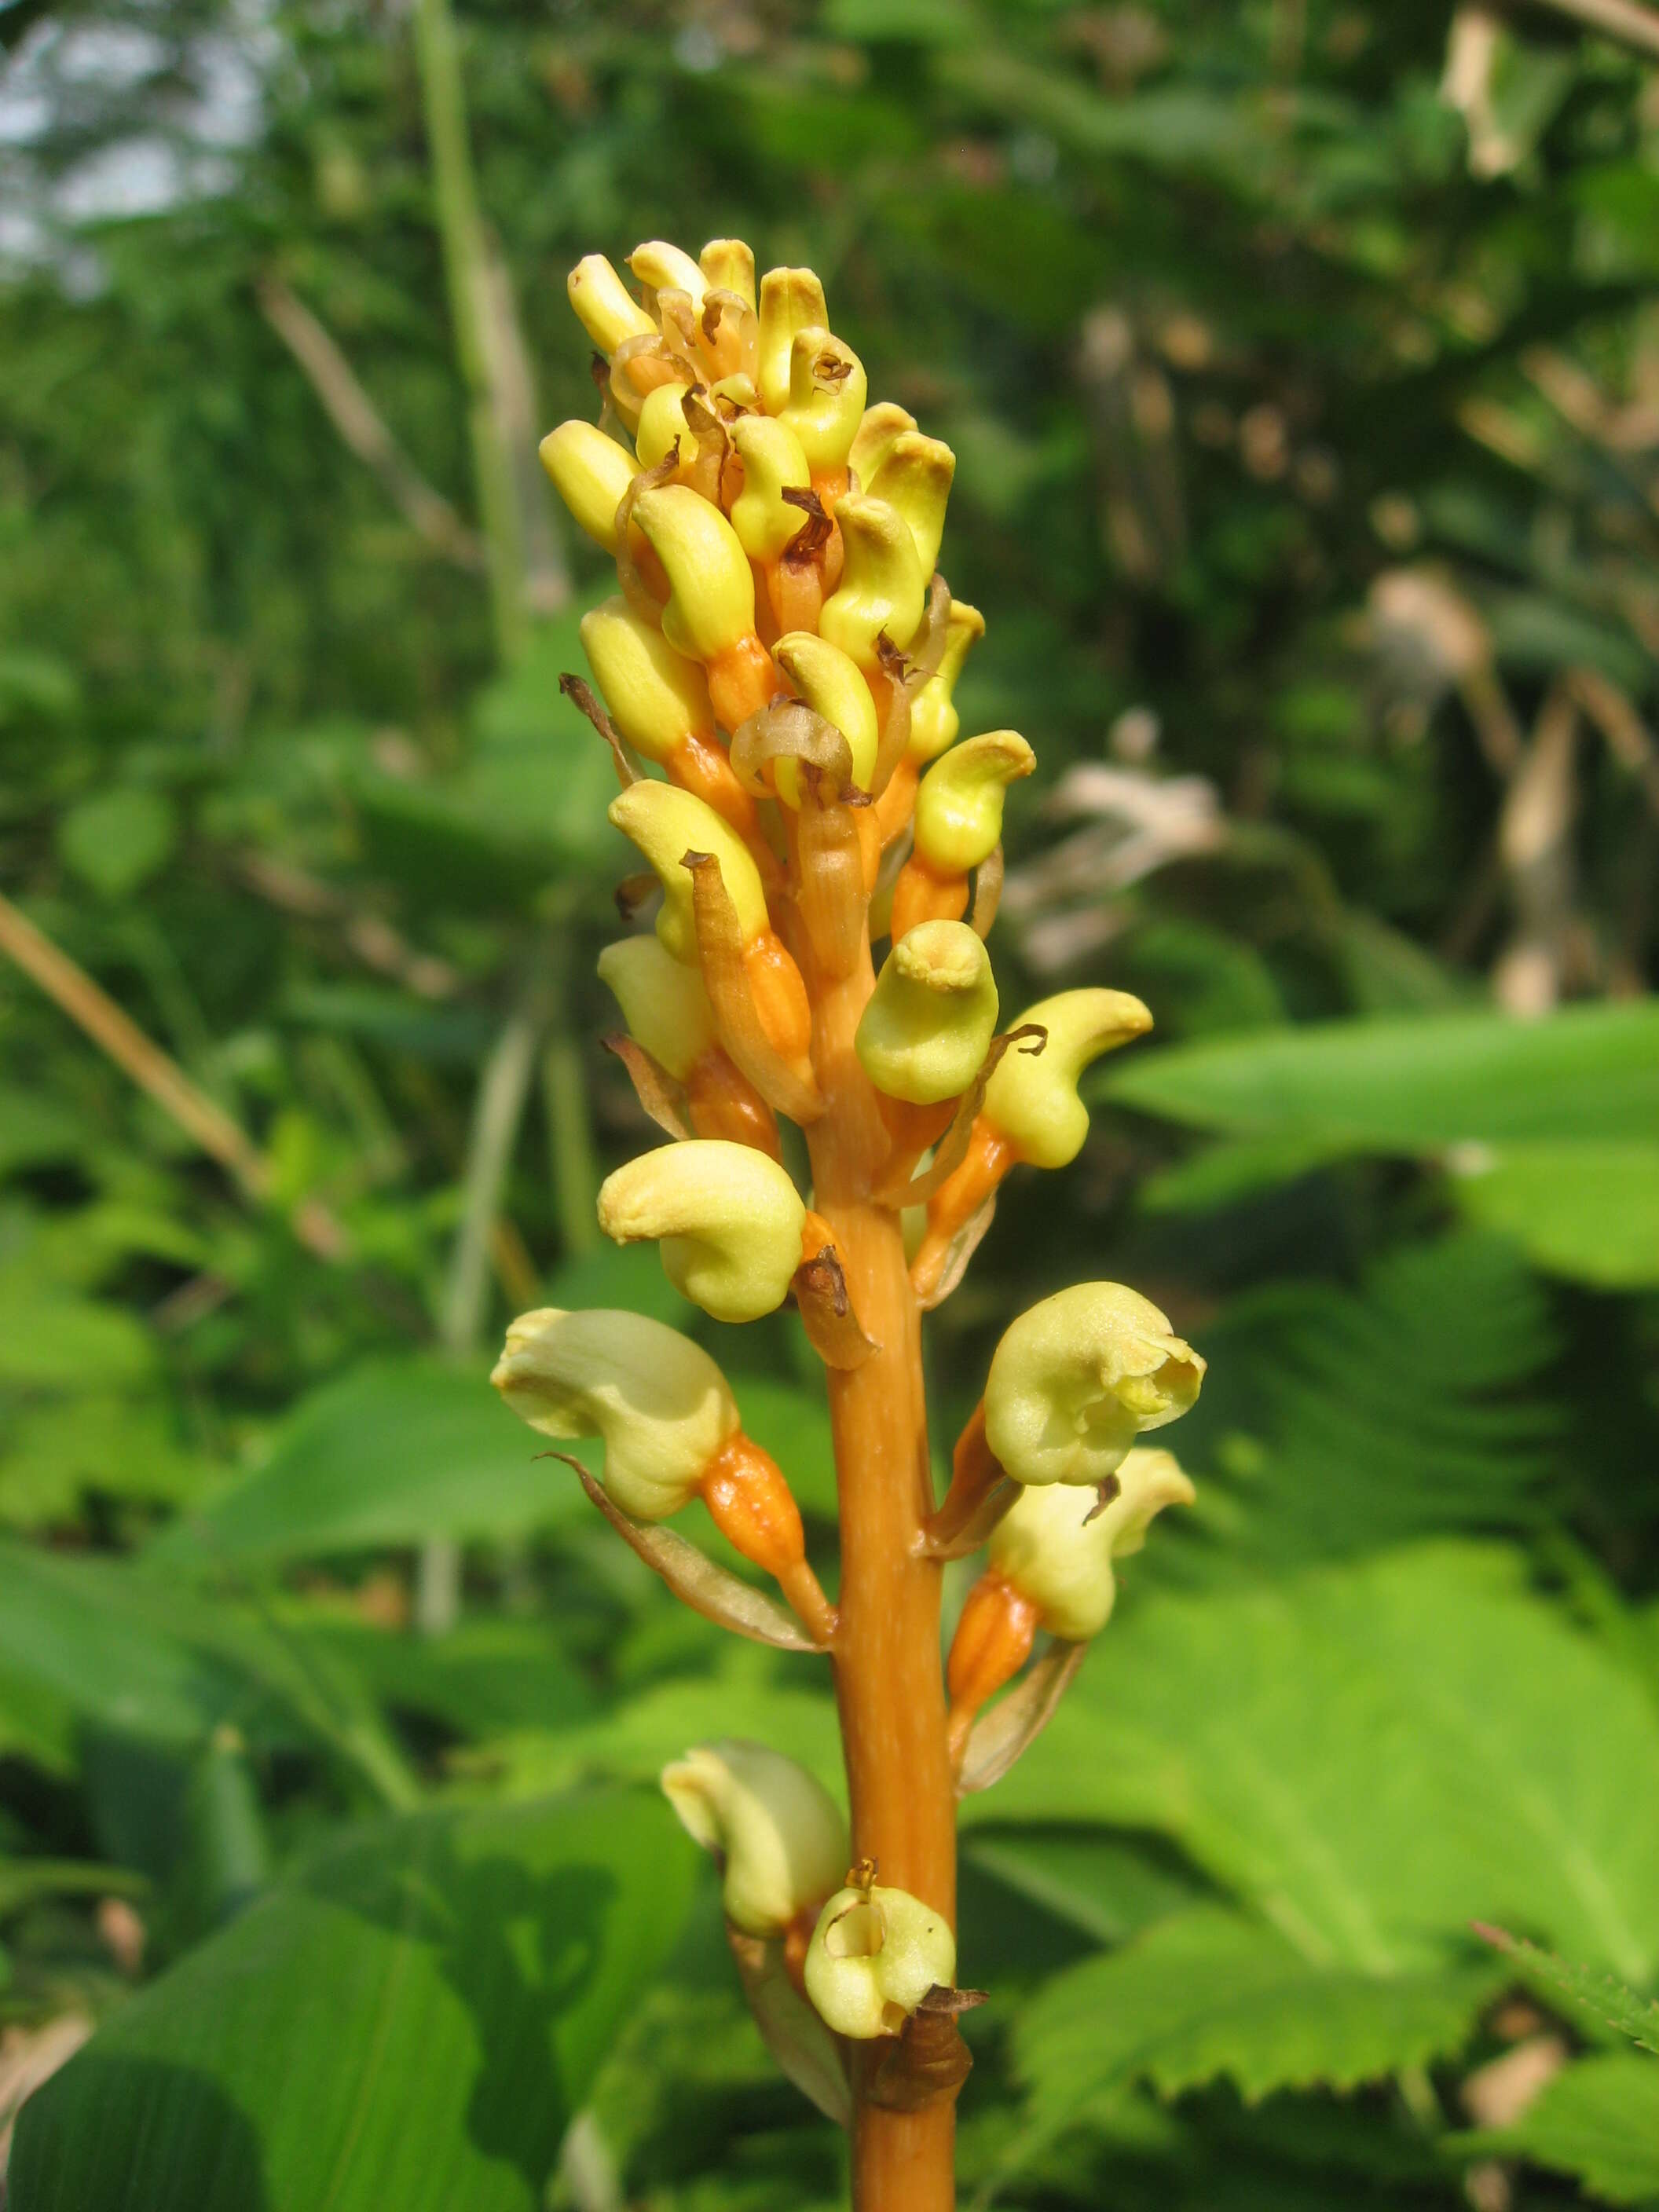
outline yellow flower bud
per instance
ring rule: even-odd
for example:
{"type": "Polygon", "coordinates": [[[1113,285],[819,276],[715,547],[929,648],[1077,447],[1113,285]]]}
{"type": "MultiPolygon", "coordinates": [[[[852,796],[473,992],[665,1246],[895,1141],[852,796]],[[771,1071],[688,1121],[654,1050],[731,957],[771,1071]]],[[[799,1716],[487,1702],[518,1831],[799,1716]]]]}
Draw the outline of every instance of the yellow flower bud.
{"type": "Polygon", "coordinates": [[[953,698],[954,689],[972,645],[985,634],[984,617],[969,605],[952,599],[948,613],[945,640],[939,667],[922,686],[912,705],[908,757],[918,763],[933,760],[955,743],[960,725],[953,698]]]}
{"type": "Polygon", "coordinates": [[[811,472],[799,439],[785,424],[769,416],[753,414],[739,416],[732,427],[732,440],[744,464],[744,488],[730,511],[732,527],[750,559],[758,562],[775,562],[808,520],[804,510],[781,497],[784,489],[804,490],[811,486],[811,472]]]}
{"type": "Polygon", "coordinates": [[[542,440],[539,449],[540,460],[574,520],[586,533],[614,556],[617,550],[616,514],[620,502],[637,472],[637,463],[627,450],[592,425],[577,419],[564,422],[542,440]]]}
{"type": "Polygon", "coordinates": [[[620,1006],[629,1033],[678,1081],[684,1082],[695,1064],[717,1039],[714,1019],[699,970],[672,957],[654,935],[639,935],[616,941],[600,951],[597,971],[620,1006]]]}
{"type": "Polygon", "coordinates": [[[1115,1598],[1114,1560],[1141,1549],[1150,1521],[1168,1504],[1193,1503],[1194,1487],[1168,1450],[1139,1446],[1130,1449],[1115,1473],[1119,1492],[1102,1510],[1093,1496],[1066,1483],[1025,1488],[994,1528],[988,1541],[989,1565],[1036,1607],[1039,1626],[1059,1638],[1080,1643],[1098,1633],[1111,1615],[1115,1598]]]}
{"type": "Polygon", "coordinates": [[[999,731],[968,739],[938,759],[921,779],[915,804],[915,849],[921,862],[938,877],[961,877],[983,864],[1001,839],[1005,793],[1009,783],[1030,775],[1036,765],[1034,752],[1024,738],[1012,731],[999,731]]]}
{"type": "Polygon", "coordinates": [[[913,429],[901,432],[886,449],[866,489],[897,509],[910,530],[924,577],[931,580],[937,564],[948,499],[956,466],[954,453],[947,445],[913,429]]]}
{"type": "Polygon", "coordinates": [[[754,631],[754,576],[737,534],[719,509],[687,486],[670,484],[643,491],[633,508],[633,519],[659,557],[671,589],[662,616],[663,634],[678,651],[705,663],[716,660],[754,631]]]}
{"type": "Polygon", "coordinates": [[[820,327],[797,331],[791,349],[789,397],[779,416],[797,435],[812,471],[822,473],[842,468],[863,415],[868,381],[860,361],[844,343],[820,327]]]}
{"type": "Polygon", "coordinates": [[[776,268],[767,271],[761,280],[758,307],[757,376],[762,402],[769,414],[778,415],[789,400],[792,352],[795,335],[804,328],[828,326],[828,313],[822,283],[810,269],[776,268]]]}
{"type": "Polygon", "coordinates": [[[1005,1333],[993,1358],[984,1395],[986,1437],[991,1451],[1006,1472],[1021,1484],[1097,1485],[1118,1469],[1139,1434],[1175,1420],[1196,1401],[1206,1363],[1172,1332],[1167,1317],[1148,1300],[1120,1284],[1089,1283],[1058,1292],[1022,1314],[1005,1333]]]}
{"type": "Polygon", "coordinates": [[[665,897],[655,927],[660,941],[676,959],[694,965],[698,958],[690,874],[682,863],[688,850],[712,854],[720,860],[723,882],[735,908],[745,944],[770,927],[764,893],[754,859],[738,835],[712,807],[691,793],[665,783],[641,780],[619,793],[608,810],[609,820],[633,841],[659,877],[665,897]]]}
{"type": "Polygon", "coordinates": [[[876,639],[884,630],[894,645],[902,648],[915,635],[924,611],[927,587],[910,532],[901,515],[887,503],[862,494],[847,494],[837,502],[836,515],[842,538],[844,564],[840,586],[823,607],[819,631],[866,671],[878,665],[876,639]]]}
{"type": "Polygon", "coordinates": [[[672,452],[679,465],[684,466],[697,458],[698,442],[685,417],[684,401],[691,386],[684,382],[669,382],[656,386],[647,393],[641,407],[635,441],[636,450],[641,468],[655,467],[672,452]]]}
{"type": "Polygon", "coordinates": [[[898,2034],[933,1986],[953,1986],[957,1959],[954,1936],[945,1917],[903,1890],[874,1886],[842,1888],[824,1905],[806,1954],[805,1979],[807,1995],[828,2027],[839,2034],[860,2040],[898,2034]]]}
{"type": "MultiPolygon", "coordinates": [[[[773,650],[775,661],[799,696],[815,712],[836,726],[848,741],[854,784],[867,790],[875,768],[879,734],[874,702],[864,677],[856,664],[835,645],[810,631],[793,631],[780,638],[773,650]]],[[[780,762],[775,773],[779,795],[791,806],[799,805],[798,770],[793,762],[780,762]]]]}
{"type": "Polygon", "coordinates": [[[999,998],[985,945],[970,927],[956,921],[933,921],[917,925],[891,948],[854,1034],[857,1055],[872,1083],[886,1096],[928,1105],[956,1097],[967,1089],[981,1065],[995,1028],[999,998]]]}
{"type": "Polygon", "coordinates": [[[1043,1169],[1066,1166],[1079,1154],[1089,1130],[1088,1110],[1079,1094],[1078,1084],[1084,1069],[1098,1056],[1147,1032],[1153,1020],[1144,1003],[1129,994],[1101,988],[1066,992],[1032,1005],[1021,1014],[1018,1024],[1036,1024],[1047,1030],[1047,1042],[1040,1054],[1006,1053],[988,1083],[984,1105],[985,1115],[1022,1158],[1043,1169]]]}
{"type": "Polygon", "coordinates": [[[569,301],[594,345],[609,356],[628,338],[654,334],[658,326],[627,290],[616,270],[605,256],[592,253],[580,261],[567,278],[569,301]]]}
{"type": "Polygon", "coordinates": [[[638,246],[628,258],[629,266],[635,276],[653,291],[678,290],[689,293],[694,310],[701,307],[708,283],[698,264],[678,246],[655,240],[638,246]]]}
{"type": "Polygon", "coordinates": [[[787,1171],[769,1156],[740,1143],[697,1139],[665,1146],[641,1156],[610,1175],[600,1188],[598,1209],[600,1229],[619,1243],[658,1239],[665,1272],[678,1290],[716,1319],[732,1322],[757,1319],[781,1305],[799,1264],[806,1209],[787,1171]]]}
{"type": "Polygon", "coordinates": [[[752,308],[756,303],[756,265],[752,249],[740,240],[725,239],[708,241],[699,256],[699,266],[708,289],[732,292],[752,308]]]}
{"type": "Polygon", "coordinates": [[[723,1909],[727,1920],[746,1934],[762,1936],[781,1936],[804,1911],[815,1909],[842,1878],[850,1850],[846,1819],[826,1790],[798,1762],[761,1745],[736,1738],[696,1747],[661,1771],[661,1787],[688,1833],[721,1863],[723,1909]]]}
{"type": "Polygon", "coordinates": [[[635,613],[619,594],[584,615],[580,625],[581,643],[615,726],[623,738],[647,758],[665,763],[690,736],[712,737],[715,723],[701,665],[676,652],[655,627],[635,613]]]}
{"type": "Polygon", "coordinates": [[[882,402],[866,408],[848,455],[848,465],[857,478],[860,490],[869,490],[874,475],[887,451],[901,433],[918,428],[915,417],[897,403],[882,402]]]}
{"type": "Polygon", "coordinates": [[[599,1436],[605,1444],[605,1487],[619,1508],[638,1520],[658,1521],[678,1510],[696,1491],[704,1471],[740,1426],[738,1410],[720,1368],[699,1346],[661,1322],[623,1310],[570,1312],[550,1309],[526,1313],[513,1322],[491,1380],[512,1409],[540,1433],[566,1441],[599,1436]]]}

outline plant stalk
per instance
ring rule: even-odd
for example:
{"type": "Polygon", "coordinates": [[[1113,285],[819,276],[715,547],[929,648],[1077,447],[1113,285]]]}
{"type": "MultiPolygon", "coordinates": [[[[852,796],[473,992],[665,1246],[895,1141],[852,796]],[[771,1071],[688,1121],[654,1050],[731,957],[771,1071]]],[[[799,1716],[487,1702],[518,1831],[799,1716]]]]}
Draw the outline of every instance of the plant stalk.
{"type": "MultiPolygon", "coordinates": [[[[815,978],[813,1062],[827,1110],[808,1132],[816,1206],[831,1223],[842,1249],[854,1310],[878,1351],[854,1370],[826,1371],[839,1492],[842,1575],[834,1662],[856,1857],[874,1860],[879,1882],[909,1891],[956,1921],[956,1806],[948,1751],[940,1637],[941,1567],[921,1552],[922,1524],[933,1508],[921,1355],[920,1312],[910,1286],[898,1214],[872,1201],[889,1149],[885,1129],[852,1044],[859,1017],[874,984],[867,949],[851,976],[815,978]]],[[[954,2101],[948,2094],[912,2113],[873,2105],[857,2087],[852,2150],[854,2212],[950,2212],[954,2203],[954,2101]]]]}

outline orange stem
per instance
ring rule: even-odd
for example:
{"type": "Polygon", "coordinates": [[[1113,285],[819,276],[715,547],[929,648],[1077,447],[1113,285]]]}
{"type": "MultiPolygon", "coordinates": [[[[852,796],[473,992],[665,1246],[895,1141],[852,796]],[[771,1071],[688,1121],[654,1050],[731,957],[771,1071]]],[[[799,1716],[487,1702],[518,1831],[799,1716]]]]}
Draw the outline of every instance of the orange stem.
{"type": "MultiPolygon", "coordinates": [[[[878,1350],[854,1369],[826,1371],[840,1495],[841,1583],[834,1662],[852,1815],[854,1857],[874,1859],[881,1882],[908,1890],[955,1921],[956,1896],[955,1805],[939,1647],[940,1567],[924,1554],[921,1534],[933,1503],[921,1358],[920,1312],[909,1284],[897,1217],[872,1198],[890,1150],[887,1127],[854,1050],[854,1031],[874,984],[867,944],[848,975],[813,975],[813,1063],[827,1110],[807,1132],[816,1205],[834,1227],[854,1310],[878,1350]]],[[[945,2094],[916,2112],[896,2112],[872,2103],[857,2089],[853,2147],[854,2212],[952,2212],[954,2099],[945,2094]]]]}

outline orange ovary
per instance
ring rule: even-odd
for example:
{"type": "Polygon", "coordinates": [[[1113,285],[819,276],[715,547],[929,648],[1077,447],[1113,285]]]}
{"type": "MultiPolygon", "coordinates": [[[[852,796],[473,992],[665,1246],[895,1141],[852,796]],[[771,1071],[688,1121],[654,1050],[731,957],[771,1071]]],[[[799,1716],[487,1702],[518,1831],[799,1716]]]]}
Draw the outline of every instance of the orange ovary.
{"type": "Polygon", "coordinates": [[[805,1558],[804,1532],[799,1507],[776,1462],[740,1430],[728,1439],[704,1469],[698,1488],[714,1524],[740,1553],[775,1578],[802,1622],[819,1643],[828,1643],[834,1632],[835,1614],[805,1558]]]}
{"type": "Polygon", "coordinates": [[[794,960],[775,932],[766,928],[760,932],[744,946],[744,968],[757,1018],[769,1043],[786,1060],[799,1061],[808,1054],[811,1033],[811,1009],[805,986],[794,960]]]}
{"type": "Polygon", "coordinates": [[[970,1591],[960,1617],[947,1662],[947,1685],[951,1699],[947,1735],[953,1765],[959,1765],[975,1718],[990,1698],[1012,1678],[1030,1655],[1038,1625],[1037,1607],[994,1570],[988,1570],[970,1591]]]}
{"type": "Polygon", "coordinates": [[[955,1237],[994,1194],[1018,1157],[1012,1145],[981,1114],[975,1121],[965,1157],[929,1202],[927,1231],[911,1267],[911,1281],[917,1296],[925,1301],[938,1285],[955,1237]]]}
{"type": "Polygon", "coordinates": [[[966,878],[959,875],[937,875],[919,855],[913,854],[902,870],[895,885],[892,906],[891,936],[895,943],[921,922],[939,920],[960,921],[967,911],[969,891],[966,878]]]}
{"type": "Polygon", "coordinates": [[[775,1113],[718,1044],[710,1046],[691,1066],[685,1079],[688,1114],[694,1133],[699,1137],[744,1143],[781,1162],[781,1150],[775,1113]]]}
{"type": "Polygon", "coordinates": [[[767,705],[775,690],[781,688],[771,658],[757,635],[751,632],[738,639],[705,665],[709,693],[718,723],[729,732],[736,731],[744,721],[767,705]]]}

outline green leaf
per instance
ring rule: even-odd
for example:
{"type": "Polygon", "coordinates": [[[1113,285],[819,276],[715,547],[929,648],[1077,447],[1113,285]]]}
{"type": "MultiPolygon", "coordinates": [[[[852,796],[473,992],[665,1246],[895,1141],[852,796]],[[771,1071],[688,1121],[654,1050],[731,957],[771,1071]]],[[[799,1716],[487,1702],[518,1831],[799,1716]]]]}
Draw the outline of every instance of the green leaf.
{"type": "Polygon", "coordinates": [[[1012,2034],[1016,2069],[1029,2088],[1026,2124],[1001,2163],[997,2179],[1006,2179],[1063,2130],[1089,2101],[1142,2077],[1169,2098],[1225,2075],[1249,2101],[1287,2087],[1351,2088],[1403,2066],[1420,2065],[1457,2050],[1499,1979],[1489,1963],[1443,1964],[1386,1977],[1309,1960],[1276,1932],[1218,1906],[1199,1905],[1165,1918],[1122,1949],[1084,1961],[1048,1983],[1017,2019],[1012,2034]]]}
{"type": "Polygon", "coordinates": [[[1564,1999],[1601,2028],[1609,2028],[1649,2051],[1659,2056],[1659,2002],[1641,1996],[1614,1978],[1570,1963],[1557,1954],[1498,1929],[1477,1923],[1476,1932],[1497,1948],[1519,1968],[1526,1982],[1553,2005],[1564,1999]]]}
{"type": "Polygon", "coordinates": [[[1528,1589],[1516,1558],[1449,1544],[1387,1554],[1356,1567],[1314,1571],[1284,1583],[1178,1598],[1135,1592],[1128,1571],[1121,1611],[1049,1729],[1004,1783],[963,1810],[966,1820],[1103,1820],[1159,1831],[1313,1959],[1384,1974],[1435,1961],[1445,1941],[1476,1918],[1526,1928],[1639,1985],[1659,1966],[1659,1718],[1645,1687],[1528,1589]]]}
{"type": "Polygon", "coordinates": [[[963,1840],[963,1860],[1103,1943],[1119,1942],[1164,1917],[1190,1905],[1203,1886],[1176,1863],[1126,1838],[1084,1829],[1033,1830],[969,1834],[963,1840]]]}
{"type": "Polygon", "coordinates": [[[1454,1189],[1464,1213],[1513,1237],[1540,1269],[1612,1290],[1644,1288],[1659,1283],[1659,1143],[1557,1143],[1503,1146],[1494,1152],[1454,1161],[1454,1189]]]}
{"type": "Polygon", "coordinates": [[[1577,2175],[1598,2197],[1620,2205],[1644,2204],[1659,2196],[1659,2064],[1632,2052],[1595,2054],[1572,2063],[1550,2082],[1519,2121],[1508,2129],[1461,2138],[1458,2147],[1477,2154],[1528,2158],[1541,2166],[1577,2175]]]}
{"type": "Polygon", "coordinates": [[[1483,1011],[1378,1021],[1332,1023],[1133,1054],[1106,1063],[1092,1090],[1096,1098],[1184,1123],[1244,1135],[1305,1133],[1345,1138],[1353,1150],[1414,1154],[1463,1143],[1601,1139],[1648,1142],[1659,1119],[1659,1005],[1636,1002],[1571,1009],[1532,1022],[1483,1011]]]}
{"type": "Polygon", "coordinates": [[[128,897],[158,874],[173,854],[179,833],[176,810],[165,793],[145,787],[118,787],[92,795],[70,808],[58,824],[58,850],[65,865],[102,896],[114,901],[128,897]]]}
{"type": "Polygon", "coordinates": [[[150,1559],[173,1565],[214,1560],[268,1565],[446,1535],[459,1538],[517,1534],[587,1510],[574,1476],[556,1461],[538,1459],[538,1440],[501,1404],[483,1365],[453,1367],[424,1357],[371,1360],[300,1401],[261,1469],[170,1528],[150,1548],[150,1559]]]}
{"type": "Polygon", "coordinates": [[[124,2008],[27,2107],[18,2130],[10,2176],[14,2212],[149,2212],[162,2203],[204,2212],[537,2212],[561,2139],[612,2039],[678,1934],[696,1869],[665,1807],[646,1796],[609,1790],[534,1807],[424,1814],[357,1832],[324,1852],[124,2008]]]}

